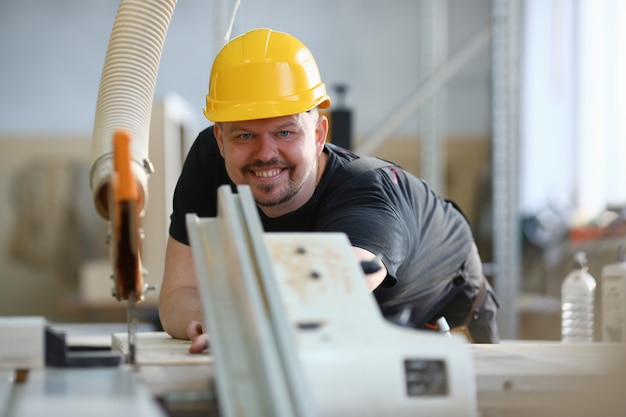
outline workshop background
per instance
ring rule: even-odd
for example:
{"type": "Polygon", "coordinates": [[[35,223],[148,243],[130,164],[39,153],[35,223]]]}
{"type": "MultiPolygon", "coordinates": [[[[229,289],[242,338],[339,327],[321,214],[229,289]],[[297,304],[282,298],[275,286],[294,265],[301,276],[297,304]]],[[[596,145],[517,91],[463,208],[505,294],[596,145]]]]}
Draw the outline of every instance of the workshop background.
{"type": "MultiPolygon", "coordinates": [[[[626,2],[618,0],[343,0],[339,1],[241,0],[232,29],[231,38],[258,26],[293,33],[312,50],[331,95],[336,126],[349,119],[350,144],[355,150],[393,160],[428,181],[440,194],[456,201],[470,219],[487,272],[502,302],[500,325],[503,338],[554,339],[560,338],[560,286],[576,250],[586,250],[592,274],[599,279],[601,267],[613,260],[624,235],[626,124],[619,110],[626,108],[626,50],[616,47],[626,36],[626,2]]],[[[0,2],[0,315],[42,315],[53,321],[125,321],[125,305],[111,298],[106,241],[107,225],[96,213],[88,183],[90,143],[102,66],[119,1],[25,0],[0,2]]],[[[146,228],[148,280],[158,285],[161,279],[164,242],[167,234],[168,196],[179,172],[168,163],[167,144],[175,142],[183,154],[199,130],[208,124],[202,114],[212,60],[222,43],[236,2],[223,0],[185,0],[178,2],[166,38],[156,86],[149,152],[160,177],[151,180],[146,228]]],[[[144,306],[144,320],[157,324],[155,291],[144,306]]]]}

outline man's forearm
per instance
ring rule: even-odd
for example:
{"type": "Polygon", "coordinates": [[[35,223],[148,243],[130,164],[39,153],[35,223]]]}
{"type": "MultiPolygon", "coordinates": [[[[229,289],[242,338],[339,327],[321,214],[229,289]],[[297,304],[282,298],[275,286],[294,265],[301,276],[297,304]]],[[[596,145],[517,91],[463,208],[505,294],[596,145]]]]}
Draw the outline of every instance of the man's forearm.
{"type": "Polygon", "coordinates": [[[169,292],[160,294],[159,303],[159,312],[160,320],[164,330],[174,338],[183,339],[188,339],[187,330],[188,325],[193,321],[203,322],[201,306],[199,295],[197,289],[185,287],[187,288],[178,288],[169,292]]]}

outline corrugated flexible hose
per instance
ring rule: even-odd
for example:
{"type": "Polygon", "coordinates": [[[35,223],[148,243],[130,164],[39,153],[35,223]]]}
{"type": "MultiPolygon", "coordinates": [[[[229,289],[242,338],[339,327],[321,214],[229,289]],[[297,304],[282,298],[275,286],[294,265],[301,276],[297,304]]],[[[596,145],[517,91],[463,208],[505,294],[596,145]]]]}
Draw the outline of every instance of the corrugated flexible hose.
{"type": "Polygon", "coordinates": [[[108,220],[108,185],[114,169],[113,162],[113,137],[117,130],[124,129],[131,134],[131,146],[132,170],[141,190],[140,209],[142,212],[147,205],[148,191],[147,187],[149,174],[146,166],[149,162],[148,156],[150,120],[156,80],[164,41],[175,6],[176,0],[147,1],[143,0],[122,0],[118,9],[107,51],[99,88],[91,149],[91,162],[90,185],[93,192],[96,209],[101,216],[108,220]]]}

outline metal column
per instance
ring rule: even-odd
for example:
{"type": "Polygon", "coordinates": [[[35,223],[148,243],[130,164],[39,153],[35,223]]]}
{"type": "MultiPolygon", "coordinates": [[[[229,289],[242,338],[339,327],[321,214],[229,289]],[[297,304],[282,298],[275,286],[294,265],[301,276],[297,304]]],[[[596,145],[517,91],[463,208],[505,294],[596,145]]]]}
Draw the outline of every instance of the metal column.
{"type": "MultiPolygon", "coordinates": [[[[447,89],[444,83],[426,102],[418,112],[419,128],[421,135],[421,176],[437,193],[446,195],[446,181],[444,169],[445,163],[445,150],[441,148],[445,142],[447,107],[447,89]]],[[[431,77],[447,60],[448,21],[447,0],[421,0],[419,4],[420,30],[419,60],[420,84],[422,84],[431,77]]]]}
{"type": "Polygon", "coordinates": [[[495,273],[494,284],[502,306],[499,312],[498,321],[502,339],[517,339],[518,331],[517,302],[520,285],[520,247],[518,185],[519,112],[518,99],[518,45],[518,33],[519,5],[518,0],[493,0],[492,5],[493,40],[492,49],[492,62],[493,152],[493,238],[495,273]]]}

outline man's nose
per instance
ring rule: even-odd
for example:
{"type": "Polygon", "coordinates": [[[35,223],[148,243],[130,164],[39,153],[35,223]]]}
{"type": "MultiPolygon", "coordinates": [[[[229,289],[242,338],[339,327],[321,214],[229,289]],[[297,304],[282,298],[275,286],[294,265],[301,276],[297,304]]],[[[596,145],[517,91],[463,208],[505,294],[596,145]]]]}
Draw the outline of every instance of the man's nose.
{"type": "Polygon", "coordinates": [[[276,157],[277,153],[277,143],[271,135],[267,134],[261,134],[257,142],[256,155],[257,159],[265,161],[270,160],[276,157]]]}

